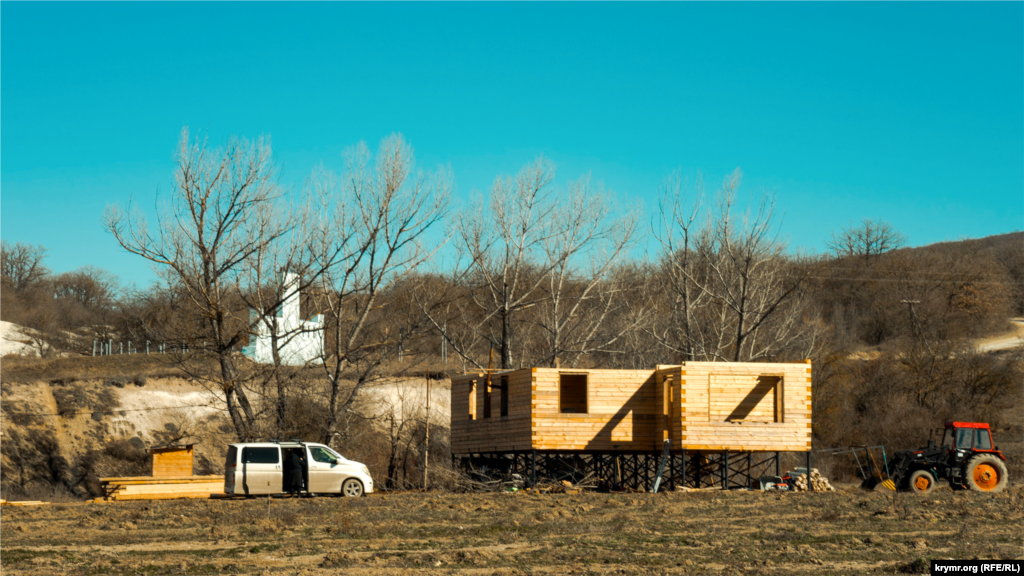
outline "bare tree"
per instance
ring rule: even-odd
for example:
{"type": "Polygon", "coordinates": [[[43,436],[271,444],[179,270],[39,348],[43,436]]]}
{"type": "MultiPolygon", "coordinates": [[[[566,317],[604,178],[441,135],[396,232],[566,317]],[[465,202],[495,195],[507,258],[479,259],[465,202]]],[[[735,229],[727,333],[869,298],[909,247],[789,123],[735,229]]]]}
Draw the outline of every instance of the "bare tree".
{"type": "Polygon", "coordinates": [[[197,318],[196,328],[203,329],[192,342],[197,354],[186,356],[192,376],[221,393],[239,439],[251,439],[257,434],[257,414],[249,400],[234,355],[252,330],[248,307],[240,295],[259,287],[245,286],[246,270],[254,256],[280,240],[290,231],[289,218],[277,216],[281,191],[277,183],[269,144],[261,138],[253,142],[234,138],[222,149],[210,150],[204,142],[191,142],[187,128],[182,131],[176,158],[176,183],[167,206],[158,212],[158,225],[155,232],[150,231],[145,216],[130,206],[125,210],[110,206],[105,218],[105,224],[123,248],[152,262],[159,267],[166,282],[185,296],[197,318]],[[213,372],[202,369],[206,358],[216,361],[219,370],[213,372]]]}
{"type": "Polygon", "coordinates": [[[687,192],[678,171],[669,178],[663,189],[660,205],[662,233],[657,236],[663,247],[662,270],[668,295],[672,299],[668,309],[668,321],[659,327],[652,326],[646,330],[652,334],[663,344],[679,355],[681,361],[697,360],[697,343],[704,339],[699,337],[696,315],[710,295],[709,291],[700,289],[694,280],[698,275],[698,254],[696,250],[699,239],[706,243],[707,230],[701,230],[698,220],[704,199],[703,178],[697,177],[693,199],[687,202],[687,192]]]}
{"type": "Polygon", "coordinates": [[[454,234],[462,265],[447,282],[455,288],[425,313],[442,336],[465,361],[480,368],[484,367],[475,354],[487,351],[473,349],[481,341],[497,352],[497,364],[504,370],[526,362],[560,365],[563,360],[575,365],[583,355],[603,351],[619,339],[623,331],[609,331],[609,319],[617,313],[621,292],[610,272],[632,244],[636,233],[636,218],[631,214],[617,215],[609,195],[593,186],[588,176],[570,184],[560,199],[551,186],[555,168],[541,157],[512,177],[496,177],[486,204],[481,200],[455,224],[454,234]]]}
{"type": "Polygon", "coordinates": [[[554,176],[554,167],[542,157],[524,167],[516,177],[497,177],[492,187],[486,211],[482,202],[456,223],[458,247],[469,263],[464,275],[456,274],[479,288],[469,291],[470,298],[483,315],[474,328],[497,349],[500,367],[504,369],[513,367],[513,349],[516,326],[514,320],[516,314],[537,304],[541,296],[536,292],[554,265],[542,261],[545,246],[552,242],[556,233],[554,219],[555,207],[550,198],[550,184],[554,176]]]}
{"type": "Polygon", "coordinates": [[[330,385],[327,418],[323,425],[323,442],[330,442],[335,435],[346,436],[348,416],[363,386],[379,377],[379,370],[389,350],[402,336],[387,330],[388,299],[382,298],[390,288],[413,273],[436,249],[425,246],[426,232],[442,218],[453,186],[451,174],[444,169],[432,174],[416,174],[412,149],[399,134],[382,140],[374,162],[365,145],[360,145],[348,153],[347,173],[341,181],[324,169],[315,173],[310,184],[317,198],[324,224],[319,227],[314,245],[314,262],[325,270],[318,288],[318,306],[325,312],[328,334],[323,367],[330,385]]]}
{"type": "Polygon", "coordinates": [[[610,272],[632,244],[637,230],[636,219],[632,213],[618,218],[614,213],[609,195],[591,185],[589,176],[568,185],[567,196],[552,212],[553,229],[543,246],[549,272],[539,289],[545,297],[540,303],[537,322],[541,329],[545,346],[540,360],[556,368],[564,361],[574,367],[582,356],[596,352],[607,352],[625,332],[634,328],[635,324],[620,324],[616,330],[608,331],[610,317],[621,313],[622,289],[612,278],[610,272]]]}
{"type": "Polygon", "coordinates": [[[859,226],[846,228],[838,233],[833,233],[830,240],[826,244],[838,258],[847,257],[857,257],[867,260],[875,258],[885,253],[902,247],[906,241],[906,237],[895,229],[887,222],[864,219],[859,226]]]}
{"type": "Polygon", "coordinates": [[[242,274],[249,289],[239,294],[252,311],[250,317],[256,336],[266,338],[270,352],[269,362],[264,359],[258,359],[250,379],[253,388],[266,398],[273,398],[274,412],[274,431],[279,438],[290,434],[288,423],[289,388],[300,378],[302,371],[293,367],[299,363],[308,364],[322,361],[319,351],[297,347],[309,346],[307,336],[314,328],[307,328],[307,322],[285,321],[284,314],[293,303],[299,303],[302,293],[311,291],[313,285],[319,285],[322,275],[339,254],[335,253],[318,254],[310,248],[324,224],[313,212],[309,201],[306,197],[304,202],[286,212],[267,210],[256,216],[267,221],[259,224],[262,229],[282,228],[288,230],[275,242],[261,245],[248,258],[242,274]]]}
{"type": "Polygon", "coordinates": [[[724,181],[713,210],[707,210],[705,221],[694,229],[697,211],[670,208],[666,223],[677,228],[676,232],[666,232],[662,237],[674,301],[683,303],[683,329],[662,328],[654,333],[662,343],[679,354],[683,359],[749,361],[777,357],[799,343],[805,358],[809,354],[815,332],[813,321],[808,325],[806,297],[800,288],[806,275],[790,262],[784,252],[784,245],[776,240],[772,221],[773,203],[771,196],[764,196],[756,211],[737,218],[735,213],[736,193],[742,176],[737,170],[724,181]],[[671,239],[682,238],[682,246],[671,239]]]}
{"type": "Polygon", "coordinates": [[[33,245],[19,242],[11,243],[5,240],[0,243],[0,280],[16,293],[21,294],[34,284],[44,279],[50,273],[43,263],[47,249],[40,245],[33,245]]]}

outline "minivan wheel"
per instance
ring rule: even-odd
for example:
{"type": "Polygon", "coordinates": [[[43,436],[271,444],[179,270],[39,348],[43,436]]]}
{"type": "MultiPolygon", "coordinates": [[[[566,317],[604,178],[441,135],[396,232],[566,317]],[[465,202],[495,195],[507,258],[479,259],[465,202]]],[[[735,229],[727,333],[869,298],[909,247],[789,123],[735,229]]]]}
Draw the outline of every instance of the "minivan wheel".
{"type": "Polygon", "coordinates": [[[364,489],[362,484],[358,479],[350,478],[345,481],[342,485],[342,494],[347,497],[361,497],[364,493],[364,489]]]}

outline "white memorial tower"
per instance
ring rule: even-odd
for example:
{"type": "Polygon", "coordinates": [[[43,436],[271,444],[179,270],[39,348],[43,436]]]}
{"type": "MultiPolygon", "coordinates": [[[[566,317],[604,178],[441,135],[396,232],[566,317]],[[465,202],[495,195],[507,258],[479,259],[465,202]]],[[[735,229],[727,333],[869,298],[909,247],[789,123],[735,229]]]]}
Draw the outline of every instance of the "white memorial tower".
{"type": "MultiPolygon", "coordinates": [[[[243,354],[256,362],[267,364],[273,363],[273,347],[272,329],[268,324],[276,325],[277,343],[281,363],[285,365],[300,366],[310,363],[322,363],[324,344],[324,328],[322,315],[317,315],[309,320],[303,321],[300,317],[300,294],[298,288],[298,276],[290,272],[283,272],[280,279],[283,295],[283,301],[276,311],[274,318],[262,318],[254,327],[255,332],[250,340],[250,345],[243,348],[243,354]]],[[[254,317],[260,314],[257,310],[252,310],[254,317]]]]}

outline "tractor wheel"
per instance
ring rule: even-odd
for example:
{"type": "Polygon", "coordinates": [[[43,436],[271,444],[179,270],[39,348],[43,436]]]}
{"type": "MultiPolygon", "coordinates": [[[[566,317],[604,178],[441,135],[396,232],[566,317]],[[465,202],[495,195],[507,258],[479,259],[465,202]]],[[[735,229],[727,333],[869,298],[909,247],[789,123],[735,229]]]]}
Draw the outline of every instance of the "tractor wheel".
{"type": "Polygon", "coordinates": [[[908,487],[910,491],[917,493],[924,494],[932,491],[935,485],[935,480],[931,473],[926,470],[919,470],[912,473],[908,481],[908,487]]]}
{"type": "Polygon", "coordinates": [[[965,467],[963,477],[968,488],[973,491],[994,493],[1002,491],[1008,483],[1008,473],[1004,462],[997,457],[989,454],[980,454],[970,458],[965,467]]]}

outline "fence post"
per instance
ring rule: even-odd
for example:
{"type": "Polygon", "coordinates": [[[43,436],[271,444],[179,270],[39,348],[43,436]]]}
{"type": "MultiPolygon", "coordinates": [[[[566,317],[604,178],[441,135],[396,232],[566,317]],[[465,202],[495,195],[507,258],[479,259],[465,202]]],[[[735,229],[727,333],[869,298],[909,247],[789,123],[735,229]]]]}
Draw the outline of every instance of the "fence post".
{"type": "Polygon", "coordinates": [[[146,355],[149,355],[150,351],[149,350],[149,346],[150,342],[147,340],[146,339],[145,346],[145,351],[146,355]]]}
{"type": "Polygon", "coordinates": [[[96,353],[96,339],[93,339],[92,342],[92,356],[95,357],[96,353]]]}

